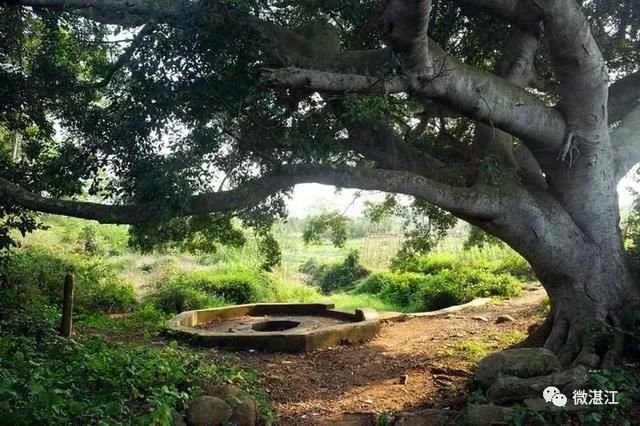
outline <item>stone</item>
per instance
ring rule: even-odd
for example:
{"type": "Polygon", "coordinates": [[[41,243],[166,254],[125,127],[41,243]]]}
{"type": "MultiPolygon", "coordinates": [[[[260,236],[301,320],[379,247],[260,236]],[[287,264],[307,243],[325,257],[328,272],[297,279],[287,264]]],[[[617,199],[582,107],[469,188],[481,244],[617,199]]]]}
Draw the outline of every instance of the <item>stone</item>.
{"type": "Polygon", "coordinates": [[[228,402],[232,399],[238,399],[245,396],[248,396],[248,394],[240,388],[234,385],[230,384],[224,384],[220,385],[212,385],[206,388],[205,395],[218,398],[228,402]]]}
{"type": "Polygon", "coordinates": [[[172,421],[171,425],[174,426],[187,426],[184,420],[184,416],[178,412],[174,410],[172,414],[172,421]]]}
{"type": "Polygon", "coordinates": [[[258,422],[258,405],[254,398],[249,396],[244,396],[239,398],[239,404],[233,407],[232,415],[228,422],[236,426],[255,426],[258,422]]]}
{"type": "Polygon", "coordinates": [[[508,322],[514,322],[515,320],[514,318],[509,315],[504,314],[506,315],[501,315],[496,318],[495,323],[498,324],[508,322]]]}
{"type": "Polygon", "coordinates": [[[258,405],[255,399],[245,391],[235,385],[227,384],[215,385],[209,386],[206,390],[206,395],[218,398],[224,400],[232,409],[232,415],[229,421],[232,424],[239,426],[253,426],[257,423],[258,417],[258,405]]]}
{"type": "Polygon", "coordinates": [[[556,386],[563,394],[571,396],[574,390],[583,388],[589,380],[587,369],[581,365],[572,369],[546,375],[527,378],[509,377],[503,377],[498,379],[487,391],[487,396],[490,401],[495,404],[506,404],[523,401],[526,399],[533,399],[542,397],[544,389],[549,386],[556,386]]]}
{"type": "Polygon", "coordinates": [[[398,413],[395,416],[394,426],[443,426],[452,424],[452,419],[450,418],[455,412],[451,410],[441,409],[422,409],[422,410],[398,413]]]}
{"type": "Polygon", "coordinates": [[[554,373],[561,370],[561,364],[553,352],[543,348],[519,348],[498,352],[481,359],[476,368],[475,376],[481,386],[485,389],[489,388],[494,383],[501,377],[512,377],[526,378],[554,373]]]}
{"type": "Polygon", "coordinates": [[[484,322],[488,322],[489,321],[488,318],[487,318],[483,316],[473,316],[472,319],[478,321],[484,322]]]}
{"type": "Polygon", "coordinates": [[[215,426],[222,425],[230,419],[232,414],[232,409],[225,401],[219,398],[208,396],[200,396],[192,401],[187,411],[187,422],[192,426],[215,426]]]}
{"type": "Polygon", "coordinates": [[[463,424],[469,426],[480,426],[503,425],[508,425],[510,418],[515,411],[515,409],[486,404],[470,405],[465,409],[463,424]]]}
{"type": "Polygon", "coordinates": [[[548,412],[558,412],[562,411],[575,412],[587,409],[589,407],[585,405],[574,405],[572,399],[568,399],[567,405],[564,407],[556,407],[552,402],[547,402],[542,398],[528,398],[523,401],[526,406],[531,409],[541,413],[548,412]]]}

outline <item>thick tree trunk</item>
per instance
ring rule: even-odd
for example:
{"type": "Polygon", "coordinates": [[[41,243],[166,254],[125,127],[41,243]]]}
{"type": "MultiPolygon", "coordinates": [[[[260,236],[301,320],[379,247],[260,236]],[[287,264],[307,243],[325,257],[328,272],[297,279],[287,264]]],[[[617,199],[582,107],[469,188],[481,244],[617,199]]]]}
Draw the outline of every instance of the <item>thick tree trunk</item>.
{"type": "Polygon", "coordinates": [[[595,246],[585,246],[568,241],[574,251],[574,256],[567,258],[564,269],[535,269],[552,302],[550,318],[552,324],[551,331],[544,346],[558,354],[563,364],[583,364],[591,367],[610,366],[617,362],[622,346],[622,335],[614,330],[620,328],[623,312],[628,308],[637,306],[640,296],[630,268],[626,264],[622,247],[614,252],[601,250],[595,246]]]}
{"type": "Polygon", "coordinates": [[[559,355],[561,362],[566,365],[579,364],[590,366],[610,366],[616,363],[622,348],[622,334],[613,330],[620,327],[623,313],[627,310],[640,307],[640,288],[626,256],[619,224],[618,201],[608,139],[601,143],[593,144],[582,142],[580,154],[571,166],[558,162],[552,171],[547,167],[548,192],[532,188],[504,189],[513,192],[513,202],[507,207],[511,213],[498,220],[476,224],[506,242],[528,260],[551,299],[552,311],[549,320],[551,327],[544,346],[559,355]]]}

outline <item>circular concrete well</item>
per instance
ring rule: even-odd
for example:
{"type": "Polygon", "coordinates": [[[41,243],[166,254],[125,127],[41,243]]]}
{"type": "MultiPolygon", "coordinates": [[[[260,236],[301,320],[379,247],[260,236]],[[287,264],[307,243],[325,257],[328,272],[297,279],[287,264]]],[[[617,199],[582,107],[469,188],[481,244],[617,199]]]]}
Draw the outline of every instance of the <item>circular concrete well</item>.
{"type": "Polygon", "coordinates": [[[192,343],[204,346],[213,346],[230,349],[257,349],[278,352],[298,352],[315,350],[346,343],[362,342],[372,339],[379,331],[380,327],[377,312],[369,308],[358,309],[354,313],[335,310],[333,304],[259,304],[241,305],[183,312],[172,319],[167,324],[168,328],[189,339],[192,343]]]}

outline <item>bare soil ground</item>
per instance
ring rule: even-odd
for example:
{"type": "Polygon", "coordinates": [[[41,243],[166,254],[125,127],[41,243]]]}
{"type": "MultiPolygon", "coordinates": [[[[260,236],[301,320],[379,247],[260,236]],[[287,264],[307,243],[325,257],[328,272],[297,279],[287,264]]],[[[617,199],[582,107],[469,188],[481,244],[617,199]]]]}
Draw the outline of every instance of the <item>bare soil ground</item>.
{"type": "Polygon", "coordinates": [[[528,327],[540,320],[536,316],[542,309],[541,302],[546,293],[540,287],[532,286],[519,298],[469,309],[459,313],[437,318],[410,318],[400,322],[384,321],[379,337],[363,345],[344,346],[303,354],[278,354],[245,352],[232,354],[242,366],[259,370],[280,417],[279,422],[283,425],[318,425],[327,424],[357,425],[372,424],[378,415],[425,408],[458,409],[464,402],[465,384],[476,361],[485,354],[509,347],[526,337],[528,327]],[[507,314],[514,318],[513,322],[496,323],[496,317],[507,314]]]}

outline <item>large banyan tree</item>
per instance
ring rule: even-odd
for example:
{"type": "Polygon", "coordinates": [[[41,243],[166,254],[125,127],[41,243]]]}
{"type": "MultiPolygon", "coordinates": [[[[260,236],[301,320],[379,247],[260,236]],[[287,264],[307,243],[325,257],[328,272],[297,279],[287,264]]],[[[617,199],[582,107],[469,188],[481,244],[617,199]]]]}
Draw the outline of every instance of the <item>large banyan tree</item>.
{"type": "Polygon", "coordinates": [[[255,226],[282,211],[282,196],[295,184],[311,182],[404,194],[447,212],[504,241],[529,261],[553,303],[545,346],[559,354],[562,362],[594,365],[615,363],[622,343],[607,332],[620,324],[622,311],[640,304],[640,289],[624,254],[616,186],[640,159],[640,6],[637,1],[571,0],[369,0],[358,2],[331,0],[6,0],[0,3],[0,214],[4,216],[1,237],[8,240],[7,228],[32,229],[36,224],[30,210],[133,225],[141,241],[166,235],[171,223],[187,232],[193,224],[209,223],[210,239],[221,239],[232,215],[244,215],[255,226]],[[101,197],[102,202],[76,201],[82,192],[101,197]]]}

